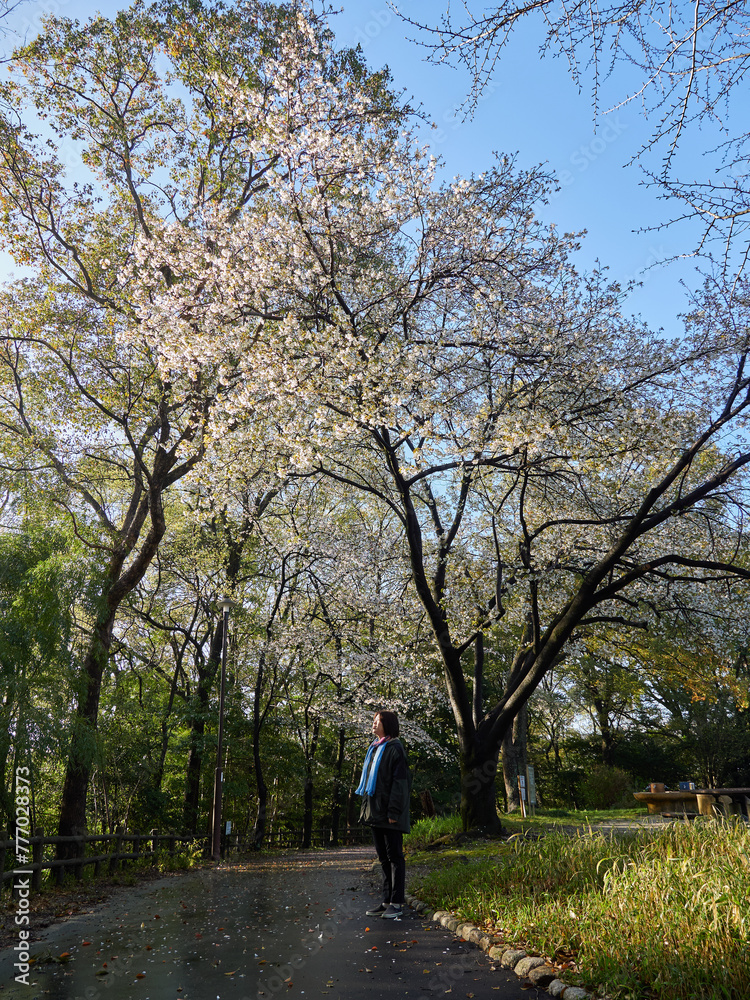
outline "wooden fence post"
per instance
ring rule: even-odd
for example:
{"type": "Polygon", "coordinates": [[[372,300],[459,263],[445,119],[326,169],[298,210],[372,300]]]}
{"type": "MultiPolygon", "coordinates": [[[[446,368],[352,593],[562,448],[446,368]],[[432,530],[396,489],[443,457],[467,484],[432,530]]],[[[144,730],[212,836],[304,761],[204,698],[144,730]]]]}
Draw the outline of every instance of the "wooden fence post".
{"type": "Polygon", "coordinates": [[[93,840],[94,847],[94,851],[98,859],[94,863],[94,877],[99,876],[101,872],[102,862],[99,857],[102,854],[106,852],[106,842],[105,835],[102,835],[102,841],[93,840]],[[97,849],[98,845],[100,849],[97,849]]]}
{"type": "Polygon", "coordinates": [[[117,870],[118,862],[118,856],[121,852],[121,848],[123,832],[122,826],[118,826],[115,831],[114,851],[110,859],[109,868],[110,874],[114,874],[117,870]]]}
{"type": "Polygon", "coordinates": [[[73,870],[76,883],[82,880],[84,864],[82,860],[85,855],[85,830],[82,832],[77,829],[74,834],[76,838],[75,843],[75,855],[77,859],[81,859],[74,866],[73,870]]]}

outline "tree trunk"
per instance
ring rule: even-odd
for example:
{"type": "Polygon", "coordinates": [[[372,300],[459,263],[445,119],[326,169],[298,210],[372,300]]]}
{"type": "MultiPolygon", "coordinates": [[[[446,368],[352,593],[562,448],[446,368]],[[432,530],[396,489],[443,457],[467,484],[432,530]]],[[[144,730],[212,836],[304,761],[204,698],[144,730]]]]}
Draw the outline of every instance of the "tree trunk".
{"type": "MultiPolygon", "coordinates": [[[[107,606],[107,610],[95,625],[89,648],[86,654],[83,665],[82,689],[79,693],[72,727],[70,747],[64,782],[58,829],[58,836],[65,838],[86,830],[86,806],[89,781],[95,755],[98,711],[102,679],[109,655],[116,610],[107,606]]],[[[66,859],[77,856],[77,845],[70,843],[62,843],[57,845],[57,859],[66,859]]]]}
{"type": "Polygon", "coordinates": [[[527,760],[527,708],[525,704],[513,721],[513,724],[502,743],[502,757],[505,792],[508,804],[508,812],[512,812],[520,808],[520,795],[518,785],[518,777],[526,774],[527,760]]]}
{"type": "Polygon", "coordinates": [[[464,831],[474,830],[490,834],[499,834],[502,828],[496,805],[496,778],[498,767],[498,747],[488,736],[489,725],[484,720],[476,730],[468,751],[460,745],[461,795],[460,812],[464,831]]]}
{"type": "Polygon", "coordinates": [[[332,800],[330,838],[329,842],[332,847],[339,846],[340,840],[340,825],[342,809],[343,790],[342,777],[345,752],[345,727],[340,725],[338,735],[338,748],[335,768],[332,800]]]}
{"type": "Polygon", "coordinates": [[[460,771],[460,811],[464,830],[475,829],[498,834],[502,829],[496,806],[495,778],[501,734],[496,732],[496,718],[482,715],[484,658],[483,639],[478,636],[474,637],[474,682],[472,696],[468,692],[461,656],[468,646],[455,646],[451,637],[444,605],[446,570],[451,538],[458,529],[464,506],[456,513],[452,529],[441,537],[437,568],[430,582],[425,571],[421,524],[415,510],[409,486],[403,476],[387,430],[383,428],[378,437],[380,446],[387,452],[389,468],[404,505],[407,541],[415,588],[428,616],[443,663],[446,686],[457,729],[460,771]]]}
{"type": "Polygon", "coordinates": [[[183,824],[185,831],[195,836],[197,834],[200,802],[200,785],[204,754],[204,738],[209,699],[208,687],[200,677],[196,697],[196,704],[192,714],[189,741],[189,751],[186,778],[186,785],[183,809],[183,824]]]}
{"type": "Polygon", "coordinates": [[[310,848],[312,843],[313,811],[313,800],[314,784],[311,764],[308,762],[304,786],[303,799],[304,803],[303,820],[303,827],[302,848],[310,848]]]}
{"type": "Polygon", "coordinates": [[[12,708],[10,696],[8,695],[3,703],[0,717],[0,830],[4,830],[15,818],[15,808],[12,785],[9,790],[5,784],[5,776],[8,772],[8,761],[11,746],[10,735],[12,708]]]}
{"type": "Polygon", "coordinates": [[[198,683],[195,704],[191,719],[190,746],[187,768],[185,796],[183,810],[183,824],[187,832],[196,835],[199,821],[201,780],[205,752],[204,737],[209,708],[210,692],[216,678],[221,659],[223,636],[223,616],[212,635],[209,656],[205,664],[197,661],[198,683]]]}
{"type": "Polygon", "coordinates": [[[186,785],[183,809],[183,829],[195,837],[198,827],[199,805],[200,801],[200,782],[203,759],[203,739],[205,731],[205,718],[193,714],[189,738],[189,751],[186,778],[186,785]]]}
{"type": "Polygon", "coordinates": [[[490,749],[486,752],[480,751],[467,755],[461,754],[461,805],[460,809],[463,829],[492,834],[500,833],[502,829],[496,806],[496,782],[498,751],[490,749]]]}
{"type": "Polygon", "coordinates": [[[161,738],[158,763],[153,779],[152,787],[157,794],[161,793],[166,761],[170,739],[169,722],[173,709],[178,687],[179,671],[179,663],[175,668],[170,687],[170,691],[167,705],[161,723],[161,738]]]}
{"type": "MultiPolygon", "coordinates": [[[[86,830],[86,804],[88,788],[95,752],[98,711],[102,679],[109,657],[116,614],[121,602],[137,587],[155,556],[166,529],[162,495],[167,483],[167,475],[174,462],[174,454],[159,449],[156,454],[148,490],[144,491],[139,470],[125,521],[119,532],[119,540],[114,547],[102,586],[97,619],[82,669],[81,687],[74,717],[57,834],[63,838],[86,830]],[[123,571],[126,559],[133,552],[147,518],[151,519],[150,527],[141,547],[131,564],[123,571]]],[[[58,844],[57,857],[63,859],[77,855],[77,844],[58,844]]]]}
{"type": "Polygon", "coordinates": [[[607,766],[611,766],[613,762],[615,737],[610,721],[610,715],[608,711],[609,705],[601,698],[594,698],[594,704],[601,736],[602,763],[607,766]]]}
{"type": "MultiPolygon", "coordinates": [[[[303,841],[302,846],[307,848],[311,847],[313,820],[314,790],[313,765],[317,751],[320,729],[320,721],[316,718],[313,724],[312,735],[306,754],[306,777],[304,787],[303,841]]],[[[305,714],[307,722],[307,710],[305,714]]]]}
{"type": "Polygon", "coordinates": [[[347,793],[346,816],[347,826],[354,826],[358,820],[359,799],[355,790],[358,786],[358,780],[359,772],[356,763],[353,765],[347,793]]]}
{"type": "Polygon", "coordinates": [[[258,798],[258,805],[253,835],[253,843],[256,850],[261,848],[266,832],[266,826],[268,799],[268,790],[263,773],[263,767],[260,750],[260,736],[262,723],[261,700],[264,686],[265,660],[265,654],[261,653],[259,662],[254,694],[253,713],[253,756],[258,798]]]}

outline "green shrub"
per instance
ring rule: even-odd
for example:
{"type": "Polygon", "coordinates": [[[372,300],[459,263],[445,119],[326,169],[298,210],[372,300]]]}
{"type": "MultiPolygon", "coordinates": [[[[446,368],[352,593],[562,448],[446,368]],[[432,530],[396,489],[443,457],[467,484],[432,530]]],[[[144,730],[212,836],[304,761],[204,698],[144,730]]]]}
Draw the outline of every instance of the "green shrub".
{"type": "Polygon", "coordinates": [[[631,777],[624,771],[616,767],[601,765],[592,770],[581,783],[580,788],[585,806],[590,809],[606,809],[625,804],[632,804],[633,781],[631,777]]]}
{"type": "Polygon", "coordinates": [[[160,850],[157,859],[157,866],[160,871],[167,871],[188,870],[202,863],[204,859],[202,843],[198,840],[186,842],[181,842],[175,845],[175,849],[172,854],[166,849],[160,850]]]}

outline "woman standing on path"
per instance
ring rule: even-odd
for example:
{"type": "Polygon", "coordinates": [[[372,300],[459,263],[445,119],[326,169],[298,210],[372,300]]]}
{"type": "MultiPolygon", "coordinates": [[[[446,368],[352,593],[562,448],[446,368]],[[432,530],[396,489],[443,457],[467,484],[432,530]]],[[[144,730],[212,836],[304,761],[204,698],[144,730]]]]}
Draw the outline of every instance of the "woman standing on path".
{"type": "Polygon", "coordinates": [[[405,861],[403,851],[403,834],[410,831],[409,803],[410,783],[405,751],[399,739],[399,722],[395,712],[381,711],[375,715],[372,728],[374,740],[367,752],[357,793],[363,796],[359,821],[371,826],[376,850],[383,872],[383,902],[366,913],[390,919],[401,916],[405,898],[405,861]]]}

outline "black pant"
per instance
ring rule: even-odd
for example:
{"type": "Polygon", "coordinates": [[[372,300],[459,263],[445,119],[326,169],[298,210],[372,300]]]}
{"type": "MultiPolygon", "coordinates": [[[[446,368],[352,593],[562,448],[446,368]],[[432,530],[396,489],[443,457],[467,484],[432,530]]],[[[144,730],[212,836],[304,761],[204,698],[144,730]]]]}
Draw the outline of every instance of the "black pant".
{"type": "Polygon", "coordinates": [[[405,860],[403,852],[403,835],[401,831],[377,827],[372,827],[373,838],[378,857],[383,871],[383,902],[403,905],[405,901],[405,860]]]}

